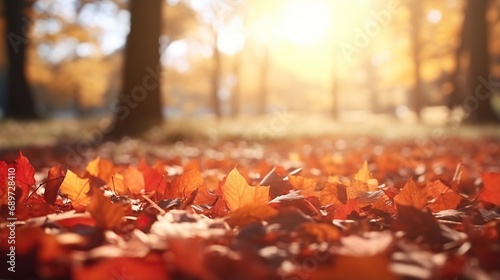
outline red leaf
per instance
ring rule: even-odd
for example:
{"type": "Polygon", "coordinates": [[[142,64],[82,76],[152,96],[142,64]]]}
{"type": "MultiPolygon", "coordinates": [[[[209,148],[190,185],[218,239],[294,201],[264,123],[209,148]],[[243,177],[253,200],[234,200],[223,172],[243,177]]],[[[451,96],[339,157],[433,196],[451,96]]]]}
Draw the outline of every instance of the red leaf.
{"type": "Polygon", "coordinates": [[[65,177],[66,171],[59,163],[58,165],[54,166],[49,169],[48,174],[47,181],[45,187],[44,198],[47,203],[52,204],[54,203],[57,197],[59,189],[65,177]]]}
{"type": "Polygon", "coordinates": [[[30,163],[28,159],[20,152],[18,157],[15,162],[14,167],[15,165],[15,181],[17,186],[22,190],[22,194],[20,199],[27,197],[29,193],[31,185],[35,184],[35,178],[34,180],[35,171],[33,167],[30,163]]]}
{"type": "Polygon", "coordinates": [[[489,172],[482,174],[482,179],[484,187],[478,196],[478,200],[500,206],[500,173],[489,172]]]}

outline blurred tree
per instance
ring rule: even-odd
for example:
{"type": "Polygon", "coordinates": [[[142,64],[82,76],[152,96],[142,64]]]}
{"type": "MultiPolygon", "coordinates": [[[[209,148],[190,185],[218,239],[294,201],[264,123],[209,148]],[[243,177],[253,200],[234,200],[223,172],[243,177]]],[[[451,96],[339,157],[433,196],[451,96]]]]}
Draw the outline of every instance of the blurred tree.
{"type": "Polygon", "coordinates": [[[240,108],[241,86],[241,64],[242,56],[241,51],[234,55],[232,71],[235,77],[235,84],[234,84],[231,96],[231,113],[232,117],[237,117],[240,113],[240,108]]]}
{"type": "Polygon", "coordinates": [[[25,72],[26,58],[26,53],[28,41],[28,29],[30,22],[26,12],[32,3],[27,0],[3,0],[6,23],[6,40],[8,52],[8,66],[7,91],[7,100],[6,117],[17,119],[34,119],[39,117],[35,109],[35,103],[30,91],[27,81],[25,72]]]}
{"type": "Polygon", "coordinates": [[[150,0],[146,1],[136,0],[130,0],[131,23],[130,32],[127,39],[127,43],[125,51],[125,63],[122,89],[118,100],[113,107],[115,114],[115,129],[112,136],[117,136],[139,134],[156,125],[161,124],[163,120],[162,113],[162,105],[160,93],[161,73],[161,69],[159,47],[159,40],[162,22],[161,18],[162,4],[163,0],[150,0]]]}
{"type": "Polygon", "coordinates": [[[468,114],[466,121],[470,123],[485,123],[498,121],[492,108],[491,103],[491,97],[492,93],[487,84],[490,77],[490,62],[489,47],[488,25],[486,15],[490,1],[468,0],[465,11],[463,27],[461,35],[461,42],[456,55],[457,62],[456,73],[454,76],[454,90],[451,97],[454,102],[459,101],[468,114]],[[465,84],[460,83],[461,78],[460,71],[464,70],[465,84]],[[460,65],[464,57],[467,58],[466,68],[460,65]],[[460,88],[464,88],[464,93],[460,93],[460,88]]]}
{"type": "Polygon", "coordinates": [[[417,118],[417,120],[420,120],[421,116],[423,93],[422,89],[421,66],[421,46],[420,31],[421,29],[420,22],[422,19],[422,4],[420,0],[415,0],[410,2],[411,19],[412,33],[411,31],[412,51],[412,58],[414,65],[413,73],[414,83],[412,97],[410,101],[417,118]]]}

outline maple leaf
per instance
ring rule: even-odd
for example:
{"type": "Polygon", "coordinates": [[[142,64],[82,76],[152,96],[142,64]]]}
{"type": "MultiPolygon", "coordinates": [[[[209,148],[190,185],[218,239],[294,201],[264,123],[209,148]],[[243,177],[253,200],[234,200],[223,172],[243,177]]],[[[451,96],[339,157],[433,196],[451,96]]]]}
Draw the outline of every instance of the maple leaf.
{"type": "Polygon", "coordinates": [[[253,187],[248,184],[243,176],[239,172],[235,167],[227,176],[225,179],[224,187],[222,189],[222,196],[228,207],[232,212],[248,204],[259,204],[263,205],[268,203],[269,197],[269,186],[259,186],[253,187]]]}
{"type": "Polygon", "coordinates": [[[60,187],[61,192],[67,195],[72,201],[72,206],[87,206],[90,202],[90,197],[87,195],[90,190],[90,183],[88,178],[82,178],[78,177],[75,173],[70,170],[67,170],[65,177],[60,187]]]}
{"type": "Polygon", "coordinates": [[[340,207],[335,210],[333,217],[335,219],[339,219],[343,220],[347,219],[348,216],[352,214],[352,212],[356,212],[359,213],[360,211],[360,206],[359,199],[355,198],[357,199],[349,199],[345,205],[341,205],[340,207]]]}
{"type": "Polygon", "coordinates": [[[316,192],[315,190],[316,188],[316,180],[312,179],[306,178],[302,176],[294,175],[296,176],[289,176],[289,181],[295,190],[300,190],[302,195],[305,197],[312,196],[314,196],[316,192]]]}
{"type": "Polygon", "coordinates": [[[339,183],[334,183],[326,182],[323,188],[318,195],[317,195],[322,205],[335,204],[333,205],[339,204],[343,204],[347,203],[347,198],[346,187],[343,185],[339,183]]]}
{"type": "Polygon", "coordinates": [[[33,167],[30,163],[28,159],[20,152],[17,159],[16,159],[14,164],[15,168],[15,178],[16,186],[22,190],[22,194],[20,200],[27,197],[29,193],[31,185],[35,184],[35,180],[34,175],[35,175],[35,171],[33,167]]]}
{"type": "Polygon", "coordinates": [[[248,204],[230,213],[227,221],[230,226],[237,226],[241,227],[256,221],[262,221],[266,219],[276,215],[279,211],[269,205],[253,204],[248,204]]]}
{"type": "Polygon", "coordinates": [[[349,199],[359,198],[363,193],[370,191],[374,191],[378,189],[378,180],[374,179],[372,175],[369,171],[367,162],[365,161],[362,168],[355,174],[351,180],[346,183],[346,187],[347,197],[349,199]]]}
{"type": "Polygon", "coordinates": [[[463,197],[458,194],[450,188],[448,186],[444,185],[442,181],[437,180],[427,184],[426,189],[428,194],[431,198],[435,198],[435,201],[430,204],[429,207],[433,212],[438,212],[444,210],[451,209],[455,209],[459,205],[463,198],[463,197]]]}
{"type": "Polygon", "coordinates": [[[104,229],[113,229],[120,225],[123,221],[123,217],[125,212],[125,206],[120,203],[112,203],[109,197],[104,196],[103,192],[95,190],[93,192],[90,205],[87,208],[87,210],[96,221],[97,225],[104,229]]]}
{"type": "Polygon", "coordinates": [[[181,198],[183,199],[191,194],[195,190],[201,186],[204,182],[203,177],[198,167],[191,167],[191,169],[179,175],[171,185],[169,189],[168,187],[165,192],[165,196],[168,198],[181,198]]]}
{"type": "Polygon", "coordinates": [[[401,191],[394,198],[394,202],[398,205],[408,206],[412,206],[418,209],[422,209],[428,204],[428,200],[427,193],[426,189],[417,185],[413,180],[409,179],[404,186],[401,191]]]}
{"type": "Polygon", "coordinates": [[[136,195],[141,193],[144,189],[144,176],[136,167],[130,166],[124,170],[118,173],[115,173],[112,179],[112,190],[118,195],[125,195],[129,194],[136,195]]]}
{"type": "Polygon", "coordinates": [[[115,167],[111,161],[97,157],[97,158],[89,162],[86,167],[86,171],[91,175],[100,179],[107,183],[111,181],[111,178],[114,174],[116,172],[115,167]]]}
{"type": "Polygon", "coordinates": [[[163,174],[148,165],[145,160],[141,160],[137,168],[143,175],[144,179],[144,188],[145,192],[149,192],[156,191],[159,189],[164,189],[167,181],[166,180],[163,174]]]}
{"type": "Polygon", "coordinates": [[[478,200],[500,206],[500,173],[488,172],[482,174],[482,181],[484,186],[478,196],[478,200]]]}
{"type": "Polygon", "coordinates": [[[66,170],[64,170],[60,164],[57,164],[49,169],[48,174],[47,180],[45,185],[44,198],[47,203],[52,204],[54,203],[57,197],[59,189],[65,178],[66,170]]]}

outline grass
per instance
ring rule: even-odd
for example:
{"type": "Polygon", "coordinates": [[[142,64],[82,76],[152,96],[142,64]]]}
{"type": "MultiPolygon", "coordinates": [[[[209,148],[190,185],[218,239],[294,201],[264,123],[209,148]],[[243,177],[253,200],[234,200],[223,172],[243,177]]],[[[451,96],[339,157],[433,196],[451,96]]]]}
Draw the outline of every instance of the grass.
{"type": "MultiPolygon", "coordinates": [[[[169,119],[163,126],[154,128],[144,136],[144,140],[156,143],[170,143],[183,140],[194,141],[215,141],[223,139],[240,139],[252,141],[261,141],[285,139],[292,139],[304,137],[315,137],[323,135],[350,136],[367,136],[397,140],[438,136],[469,138],[488,137],[500,138],[500,131],[497,126],[448,126],[426,123],[418,124],[411,120],[401,121],[384,115],[344,116],[340,122],[336,122],[325,116],[313,115],[276,113],[266,116],[247,116],[235,118],[227,118],[219,120],[211,117],[199,118],[169,119]]],[[[56,119],[40,121],[18,122],[10,120],[1,120],[0,125],[2,129],[0,140],[0,149],[14,149],[29,146],[51,146],[60,143],[73,143],[87,138],[94,133],[99,133],[99,117],[89,119],[56,119]]]]}

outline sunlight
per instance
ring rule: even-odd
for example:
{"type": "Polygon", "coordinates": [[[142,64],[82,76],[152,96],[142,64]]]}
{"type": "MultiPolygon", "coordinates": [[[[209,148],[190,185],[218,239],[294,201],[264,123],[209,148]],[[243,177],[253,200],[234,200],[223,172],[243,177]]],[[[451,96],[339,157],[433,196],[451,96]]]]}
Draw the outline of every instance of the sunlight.
{"type": "Polygon", "coordinates": [[[280,16],[280,24],[285,36],[291,41],[297,44],[304,45],[310,44],[321,38],[326,32],[330,24],[330,16],[328,7],[323,0],[308,1],[300,0],[294,0],[286,3],[286,4],[280,16]]]}

